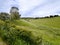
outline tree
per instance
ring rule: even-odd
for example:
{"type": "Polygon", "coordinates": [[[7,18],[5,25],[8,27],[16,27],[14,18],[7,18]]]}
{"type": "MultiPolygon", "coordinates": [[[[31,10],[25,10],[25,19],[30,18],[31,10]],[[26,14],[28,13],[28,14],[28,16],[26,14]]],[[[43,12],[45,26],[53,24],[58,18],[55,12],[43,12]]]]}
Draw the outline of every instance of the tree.
{"type": "Polygon", "coordinates": [[[4,12],[1,12],[0,15],[0,19],[5,21],[5,20],[9,19],[9,14],[4,12]]]}
{"type": "Polygon", "coordinates": [[[51,15],[50,14],[50,18],[53,18],[55,16],[51,15]]]}
{"type": "Polygon", "coordinates": [[[59,15],[54,15],[54,17],[59,17],[59,15]]]}
{"type": "Polygon", "coordinates": [[[19,9],[16,7],[12,7],[10,11],[10,19],[12,20],[16,19],[20,19],[21,14],[20,16],[19,13],[19,9]]]}

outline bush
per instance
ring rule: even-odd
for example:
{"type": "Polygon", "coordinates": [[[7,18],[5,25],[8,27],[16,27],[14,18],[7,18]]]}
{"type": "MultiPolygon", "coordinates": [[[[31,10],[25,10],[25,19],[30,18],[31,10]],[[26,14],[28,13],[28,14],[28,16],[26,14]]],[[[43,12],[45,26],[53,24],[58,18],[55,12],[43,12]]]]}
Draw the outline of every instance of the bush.
{"type": "MultiPolygon", "coordinates": [[[[5,41],[9,44],[7,45],[15,45],[16,42],[17,41],[21,39],[23,40],[28,44],[33,45],[37,45],[41,43],[42,39],[41,37],[34,37],[36,36],[32,35],[33,33],[31,31],[23,30],[17,27],[15,27],[17,26],[13,24],[8,21],[5,21],[4,26],[3,23],[1,27],[5,27],[4,28],[0,30],[0,35],[4,41],[5,41]]],[[[16,45],[18,45],[18,41],[17,44],[16,45]]]]}
{"type": "Polygon", "coordinates": [[[59,15],[54,15],[54,17],[59,17],[59,15]]]}
{"type": "Polygon", "coordinates": [[[55,16],[51,15],[50,14],[50,18],[53,18],[55,16]]]}
{"type": "Polygon", "coordinates": [[[45,18],[51,18],[49,16],[45,16],[45,18]]]}
{"type": "Polygon", "coordinates": [[[1,12],[0,15],[0,19],[4,21],[9,19],[9,14],[7,13],[1,12]]]}
{"type": "Polygon", "coordinates": [[[20,18],[20,16],[18,12],[14,12],[16,13],[12,13],[10,16],[10,19],[13,20],[21,19],[20,18]]]}

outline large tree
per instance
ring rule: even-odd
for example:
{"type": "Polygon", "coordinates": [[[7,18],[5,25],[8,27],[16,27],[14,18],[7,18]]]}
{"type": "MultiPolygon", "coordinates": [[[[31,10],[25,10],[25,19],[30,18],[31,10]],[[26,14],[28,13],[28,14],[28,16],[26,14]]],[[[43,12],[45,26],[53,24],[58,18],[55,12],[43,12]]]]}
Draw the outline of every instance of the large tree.
{"type": "Polygon", "coordinates": [[[10,17],[11,20],[17,19],[20,19],[19,10],[17,7],[12,7],[10,11],[10,15],[11,19],[10,17]]]}

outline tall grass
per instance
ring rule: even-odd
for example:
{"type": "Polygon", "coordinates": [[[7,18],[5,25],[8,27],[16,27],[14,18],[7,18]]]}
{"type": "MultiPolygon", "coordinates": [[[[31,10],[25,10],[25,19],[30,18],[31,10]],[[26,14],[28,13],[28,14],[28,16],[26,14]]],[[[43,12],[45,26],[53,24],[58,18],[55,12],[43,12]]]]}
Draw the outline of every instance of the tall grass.
{"type": "Polygon", "coordinates": [[[38,37],[33,38],[34,37],[34,35],[32,35],[33,33],[32,32],[25,29],[25,30],[24,29],[20,28],[20,26],[15,25],[14,23],[12,23],[10,21],[6,21],[4,22],[4,21],[2,21],[3,22],[3,24],[0,24],[2,26],[0,27],[0,33],[1,35],[0,35],[1,37],[8,45],[38,45],[40,41],[41,42],[42,38],[38,37]],[[4,25],[3,25],[4,24],[4,25]]]}

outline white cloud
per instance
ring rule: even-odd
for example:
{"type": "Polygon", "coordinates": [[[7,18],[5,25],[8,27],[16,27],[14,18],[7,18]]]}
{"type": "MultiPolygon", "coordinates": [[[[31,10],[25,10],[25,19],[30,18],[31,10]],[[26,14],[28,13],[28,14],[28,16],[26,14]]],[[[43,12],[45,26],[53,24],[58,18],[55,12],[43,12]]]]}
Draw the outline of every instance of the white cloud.
{"type": "Polygon", "coordinates": [[[26,15],[31,16],[29,15],[34,16],[43,16],[52,14],[56,14],[58,13],[54,13],[60,8],[59,3],[60,5],[60,1],[48,2],[47,0],[46,4],[45,4],[42,6],[38,6],[36,9],[32,10],[31,10],[24,15],[26,15]]]}
{"type": "Polygon", "coordinates": [[[31,14],[37,16],[43,16],[53,14],[57,14],[56,11],[60,9],[59,2],[54,2],[56,3],[48,4],[47,4],[41,8],[39,8],[33,11],[31,14]]]}
{"type": "Polygon", "coordinates": [[[42,0],[18,0],[20,1],[16,1],[18,2],[20,6],[19,6],[21,10],[25,13],[32,9],[38,5],[42,4],[44,1],[42,0]]]}
{"type": "Polygon", "coordinates": [[[53,14],[59,14],[60,12],[59,11],[60,7],[59,3],[60,5],[60,0],[7,0],[3,1],[5,0],[0,0],[0,7],[1,5],[0,9],[0,13],[1,11],[5,12],[9,12],[9,11],[11,7],[11,6],[15,6],[19,7],[20,11],[20,12],[22,15],[23,16],[34,16],[32,17],[39,16],[43,16],[53,14]]]}

